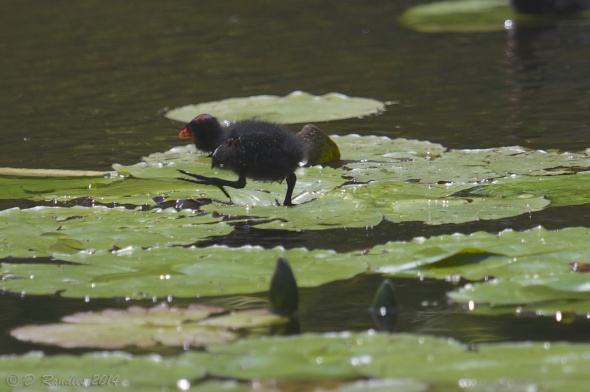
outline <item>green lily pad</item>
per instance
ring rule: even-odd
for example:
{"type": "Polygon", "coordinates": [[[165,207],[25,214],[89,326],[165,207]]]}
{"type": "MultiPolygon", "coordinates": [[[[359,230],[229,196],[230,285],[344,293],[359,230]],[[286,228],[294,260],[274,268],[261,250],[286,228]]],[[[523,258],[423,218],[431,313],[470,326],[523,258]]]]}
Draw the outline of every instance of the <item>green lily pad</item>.
{"type": "MultiPolygon", "coordinates": [[[[203,211],[217,212],[226,218],[230,216],[246,216],[267,222],[260,227],[288,229],[373,226],[384,216],[395,221],[424,221],[431,224],[464,222],[480,219],[496,219],[540,210],[557,200],[571,198],[571,192],[556,180],[549,202],[545,194],[521,193],[517,194],[479,197],[463,197],[457,193],[476,186],[478,182],[493,178],[509,177],[513,183],[530,182],[527,176],[573,173],[577,168],[590,166],[590,159],[586,153],[558,153],[526,150],[518,147],[478,150],[446,150],[440,145],[427,142],[379,137],[360,137],[354,136],[334,137],[346,161],[345,170],[315,167],[299,169],[294,201],[301,204],[293,209],[276,208],[277,200],[281,200],[286,189],[285,185],[278,184],[250,182],[245,189],[228,189],[234,205],[215,203],[203,207],[203,211]]],[[[175,167],[230,179],[236,177],[232,173],[209,170],[210,161],[202,155],[194,155],[194,147],[190,146],[184,150],[180,148],[145,158],[143,163],[129,167],[115,166],[118,171],[142,179],[171,178],[175,172],[174,162],[180,162],[175,167]],[[190,167],[187,155],[191,157],[197,170],[190,167]]],[[[221,201],[226,199],[217,187],[197,186],[198,195],[221,201]]],[[[590,197],[579,196],[578,200],[588,200],[590,197]]],[[[584,190],[585,183],[577,186],[584,190]]]]}
{"type": "Polygon", "coordinates": [[[14,392],[46,391],[71,392],[89,388],[93,391],[111,391],[115,390],[156,392],[165,389],[178,389],[189,380],[205,376],[208,355],[195,353],[191,356],[190,361],[184,358],[164,358],[158,355],[136,356],[120,352],[108,353],[101,352],[78,355],[65,355],[47,356],[39,352],[33,352],[20,356],[14,355],[0,356],[0,378],[9,391],[14,392]]]}
{"type": "Polygon", "coordinates": [[[490,305],[498,307],[503,307],[503,311],[511,313],[521,306],[538,307],[546,309],[552,305],[547,301],[558,302],[560,310],[564,312],[575,312],[582,315],[588,314],[588,307],[586,301],[590,300],[590,286],[587,275],[571,272],[569,268],[570,262],[579,258],[588,259],[588,252],[584,249],[573,249],[575,250],[557,251],[545,254],[541,257],[537,255],[529,255],[512,258],[512,263],[487,267],[494,279],[484,283],[477,283],[469,284],[448,295],[455,301],[465,303],[472,302],[475,306],[484,305],[490,305]]]}
{"type": "Polygon", "coordinates": [[[172,208],[161,210],[156,209],[147,211],[100,207],[73,207],[69,208],[49,207],[36,207],[31,209],[21,210],[17,208],[0,211],[0,257],[19,257],[48,256],[53,253],[74,253],[99,249],[109,250],[137,246],[141,247],[187,245],[194,243],[198,239],[213,235],[227,234],[232,230],[230,226],[209,215],[196,214],[189,210],[177,211],[172,208]],[[35,241],[31,242],[31,236],[35,236],[35,241]]]}
{"type": "Polygon", "coordinates": [[[67,297],[124,297],[137,299],[169,296],[182,297],[261,292],[267,289],[270,280],[269,273],[280,256],[287,258],[296,276],[299,287],[311,287],[366,272],[403,276],[421,276],[456,281],[460,278],[476,281],[488,280],[484,283],[472,283],[448,294],[455,302],[483,305],[503,306],[506,312],[514,312],[516,307],[562,300],[564,311],[585,314],[590,296],[590,287],[585,273],[571,271],[570,262],[590,259],[587,243],[590,228],[572,228],[555,231],[538,228],[524,232],[505,231],[498,235],[480,232],[469,235],[447,235],[405,242],[392,242],[377,246],[368,251],[337,254],[331,251],[284,250],[280,248],[265,250],[256,247],[230,248],[214,246],[209,248],[159,247],[144,249],[130,247],[115,251],[98,250],[67,254],[54,254],[55,264],[31,264],[3,261],[0,271],[0,289],[27,294],[52,294],[58,292],[67,297]]]}
{"type": "Polygon", "coordinates": [[[70,177],[65,178],[59,177],[11,177],[13,176],[4,177],[0,176],[0,187],[2,188],[1,199],[20,199],[43,200],[49,199],[44,195],[58,190],[66,194],[83,190],[84,197],[89,194],[102,187],[107,187],[116,182],[122,181],[122,177],[106,176],[99,176],[90,178],[70,177]]]}
{"type": "Polygon", "coordinates": [[[515,15],[507,3],[507,1],[501,0],[454,0],[452,1],[438,1],[431,3],[414,6],[403,13],[399,20],[402,24],[408,28],[422,32],[487,32],[500,31],[504,29],[504,20],[513,19],[515,15]]]}
{"type": "Polygon", "coordinates": [[[384,218],[396,221],[423,221],[429,224],[457,223],[483,219],[495,219],[537,211],[552,205],[582,204],[590,200],[584,169],[590,167],[590,159],[587,153],[562,153],[526,150],[519,147],[509,147],[481,150],[447,150],[441,145],[420,141],[379,137],[333,137],[345,160],[344,168],[308,167],[298,169],[294,200],[298,205],[292,208],[277,207],[277,200],[283,200],[286,184],[249,181],[245,189],[228,189],[233,205],[217,187],[187,183],[176,179],[179,169],[235,180],[233,173],[210,169],[210,158],[197,153],[193,145],[178,147],[162,153],[156,153],[144,158],[143,162],[130,166],[113,165],[124,178],[102,179],[89,186],[89,181],[57,183],[44,179],[25,180],[0,178],[13,192],[10,197],[67,202],[75,198],[90,198],[98,203],[118,205],[153,205],[155,198],[177,201],[181,207],[186,199],[197,199],[202,211],[209,215],[210,222],[243,221],[262,227],[295,230],[374,226],[384,218]]]}
{"type": "Polygon", "coordinates": [[[464,196],[470,195],[482,197],[503,198],[521,197],[524,195],[532,195],[541,196],[551,201],[551,206],[554,207],[570,205],[578,205],[588,203],[588,191],[590,188],[590,172],[579,172],[574,175],[560,176],[546,176],[540,177],[536,176],[515,178],[515,177],[500,178],[487,186],[475,188],[464,194],[464,196]]]}
{"type": "Polygon", "coordinates": [[[281,248],[265,249],[254,247],[230,248],[213,246],[209,248],[186,248],[182,247],[142,249],[130,247],[115,251],[100,250],[73,254],[54,254],[55,264],[34,264],[14,263],[3,261],[0,270],[0,289],[27,294],[46,294],[59,292],[64,297],[124,297],[138,299],[149,298],[210,296],[215,295],[262,292],[268,290],[271,272],[280,256],[287,258],[297,277],[299,287],[316,286],[337,279],[345,279],[367,270],[366,264],[360,260],[347,263],[333,251],[307,251],[303,249],[285,250],[281,248]],[[79,264],[59,264],[62,261],[79,264]]]}
{"type": "Polygon", "coordinates": [[[468,236],[459,235],[438,237],[406,243],[392,243],[372,248],[371,268],[379,273],[429,277],[456,281],[460,277],[479,282],[469,284],[449,293],[449,297],[459,303],[469,303],[477,309],[483,305],[482,312],[488,312],[487,307],[493,306],[503,313],[513,313],[520,307],[560,310],[570,313],[588,314],[588,306],[586,301],[590,300],[590,285],[585,274],[571,271],[570,262],[590,259],[590,253],[586,244],[590,229],[584,228],[571,228],[555,231],[538,228],[523,232],[505,231],[498,235],[478,232],[468,236]],[[396,264],[390,260],[400,260],[396,264]],[[553,306],[549,301],[557,302],[553,306]]]}
{"type": "Polygon", "coordinates": [[[213,317],[209,316],[222,312],[223,308],[201,305],[192,305],[186,308],[171,307],[163,303],[150,308],[146,308],[135,306],[128,309],[108,309],[98,312],[78,313],[63,317],[61,323],[38,325],[29,325],[16,328],[10,332],[13,337],[23,341],[61,346],[67,348],[89,348],[116,349],[133,346],[142,347],[166,346],[201,347],[219,344],[225,344],[239,337],[233,330],[259,328],[287,322],[289,320],[272,314],[266,309],[254,309],[235,312],[229,315],[213,317]]]}
{"type": "Polygon", "coordinates": [[[502,385],[539,390],[583,390],[587,382],[586,364],[590,357],[589,345],[544,343],[479,345],[474,351],[452,340],[401,334],[382,334],[371,331],[367,333],[316,335],[309,334],[286,338],[265,337],[239,341],[229,345],[210,347],[209,352],[216,355],[210,365],[210,371],[214,374],[245,379],[258,379],[301,380],[377,378],[408,379],[431,384],[436,389],[456,388],[465,384],[494,390],[502,385]]]}
{"type": "Polygon", "coordinates": [[[166,118],[187,123],[199,114],[208,113],[215,115],[221,121],[233,121],[251,118],[256,118],[288,124],[337,120],[378,114],[384,111],[386,103],[374,99],[366,98],[349,97],[343,94],[335,93],[330,93],[320,96],[316,96],[300,91],[295,91],[283,97],[268,95],[264,95],[240,98],[232,98],[219,101],[189,105],[174,109],[166,113],[166,118]]]}
{"type": "Polygon", "coordinates": [[[377,392],[389,392],[393,391],[416,392],[429,391],[432,386],[425,382],[420,382],[409,379],[400,379],[388,378],[386,379],[374,379],[357,381],[343,384],[334,389],[320,389],[319,392],[326,392],[330,391],[337,392],[356,392],[360,391],[377,392]]]}
{"type": "MultiPolygon", "coordinates": [[[[146,391],[167,389],[194,390],[223,390],[221,384],[205,380],[205,375],[236,380],[257,380],[264,386],[264,379],[288,386],[290,382],[303,381],[307,383],[324,380],[356,380],[370,389],[395,385],[412,390],[424,390],[423,386],[438,390],[453,390],[469,385],[480,390],[554,390],[583,391],[587,385],[587,364],[590,359],[590,346],[586,344],[548,343],[496,344],[479,345],[474,349],[449,339],[403,334],[386,334],[371,331],[361,333],[321,334],[306,334],[289,337],[274,337],[252,338],[221,346],[209,346],[205,352],[187,352],[175,358],[164,358],[157,356],[135,356],[119,353],[95,353],[78,356],[68,355],[45,356],[39,352],[20,356],[0,356],[0,377],[21,390],[32,390],[24,388],[48,388],[41,383],[45,374],[55,380],[65,380],[69,378],[91,382],[97,374],[96,390],[109,390],[122,386],[131,391],[146,391]],[[101,375],[107,375],[102,384],[98,384],[101,375]],[[32,381],[34,385],[23,386],[25,381],[32,381]]],[[[51,390],[62,391],[72,390],[66,385],[59,385],[51,390]]],[[[224,386],[233,391],[235,382],[224,386]]],[[[250,390],[243,383],[238,390],[250,390]]]]}
{"type": "Polygon", "coordinates": [[[201,322],[201,325],[205,326],[221,328],[225,328],[229,330],[246,329],[253,329],[286,323],[290,319],[272,313],[267,309],[246,309],[248,310],[237,311],[225,316],[210,318],[201,322]]]}
{"type": "Polygon", "coordinates": [[[419,179],[424,183],[434,183],[461,184],[478,182],[484,180],[518,176],[551,176],[576,173],[590,168],[590,157],[588,153],[563,153],[524,149],[520,147],[502,147],[490,149],[468,149],[446,150],[440,145],[412,140],[369,137],[355,138],[350,136],[335,138],[346,160],[350,155],[361,162],[347,163],[346,168],[350,169],[345,175],[360,182],[375,180],[405,181],[409,179],[419,179]]]}
{"type": "Polygon", "coordinates": [[[427,224],[460,223],[481,220],[499,219],[520,214],[541,210],[549,205],[550,201],[541,196],[525,195],[510,198],[456,197],[452,194],[469,186],[465,185],[440,185],[436,184],[428,186],[420,183],[403,183],[388,181],[376,181],[367,185],[352,187],[344,187],[340,190],[344,195],[344,200],[353,200],[356,208],[362,207],[379,210],[386,219],[394,222],[413,221],[422,221],[427,224]]]}

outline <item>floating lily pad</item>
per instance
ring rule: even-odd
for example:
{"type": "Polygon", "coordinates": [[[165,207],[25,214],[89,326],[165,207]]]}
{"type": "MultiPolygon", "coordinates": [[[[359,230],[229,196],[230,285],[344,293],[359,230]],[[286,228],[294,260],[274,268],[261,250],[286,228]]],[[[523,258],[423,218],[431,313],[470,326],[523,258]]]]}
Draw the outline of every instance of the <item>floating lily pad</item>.
{"type": "Polygon", "coordinates": [[[131,246],[147,247],[158,246],[190,245],[200,238],[215,235],[228,234],[233,228],[210,215],[196,214],[190,210],[177,211],[173,209],[144,211],[119,208],[98,207],[73,207],[69,208],[49,207],[39,207],[23,210],[17,208],[0,211],[0,257],[19,257],[48,256],[52,253],[76,253],[84,250],[88,251],[96,249],[114,250],[131,246]],[[31,242],[31,236],[35,236],[35,241],[31,242]]]}
{"type": "Polygon", "coordinates": [[[20,168],[0,167],[0,176],[30,177],[41,177],[45,178],[49,177],[58,178],[83,177],[99,177],[115,175],[116,173],[109,171],[95,171],[73,170],[49,169],[36,169],[20,168]]]}
{"type": "Polygon", "coordinates": [[[87,195],[102,187],[107,187],[115,182],[124,180],[122,177],[100,176],[88,178],[72,177],[63,178],[57,177],[12,177],[13,176],[4,177],[0,176],[0,187],[2,188],[1,199],[19,199],[44,200],[48,198],[44,195],[58,191],[66,195],[70,192],[78,194],[81,189],[83,194],[87,195]]]}
{"type": "Polygon", "coordinates": [[[194,353],[189,361],[184,358],[164,358],[158,355],[136,356],[120,352],[108,353],[103,352],[78,355],[65,355],[47,356],[39,352],[34,352],[20,356],[14,355],[0,356],[0,376],[4,386],[9,386],[11,392],[40,391],[72,392],[87,389],[94,391],[111,391],[116,390],[157,392],[164,388],[177,389],[178,381],[197,378],[205,376],[208,355],[194,353]]]}
{"type": "Polygon", "coordinates": [[[514,177],[502,178],[495,181],[487,186],[477,187],[463,194],[465,196],[471,195],[481,197],[504,198],[521,197],[524,195],[534,195],[544,197],[551,201],[551,206],[555,207],[569,205],[578,205],[588,203],[588,191],[590,188],[590,172],[579,172],[574,175],[560,176],[546,176],[540,177],[536,176],[515,178],[514,177]]]}
{"type": "Polygon", "coordinates": [[[381,212],[385,218],[393,222],[414,221],[422,221],[427,224],[460,223],[472,221],[498,219],[541,210],[549,205],[550,201],[541,196],[527,195],[520,195],[510,198],[457,197],[453,196],[455,192],[468,187],[464,184],[433,185],[427,186],[420,183],[403,183],[388,181],[376,181],[367,185],[352,187],[343,187],[341,191],[345,200],[352,200],[357,209],[375,209],[381,212]]]}
{"type": "Polygon", "coordinates": [[[100,250],[73,254],[54,254],[55,264],[30,264],[2,261],[0,289],[26,294],[52,294],[58,292],[67,297],[95,297],[160,298],[168,296],[181,297],[262,292],[269,286],[269,273],[280,256],[286,257],[293,269],[300,287],[316,286],[336,280],[345,279],[364,272],[403,276],[421,276],[456,281],[460,278],[476,281],[488,280],[484,283],[474,283],[450,292],[449,296],[457,302],[506,307],[504,312],[513,312],[519,307],[560,300],[564,311],[585,314],[590,296],[587,274],[571,271],[570,262],[590,260],[590,251],[586,248],[590,228],[572,228],[555,231],[538,228],[524,232],[505,231],[498,235],[480,232],[469,235],[448,235],[405,242],[393,242],[377,246],[368,251],[337,254],[330,251],[284,250],[280,248],[265,250],[256,247],[230,248],[216,246],[208,248],[185,248],[181,247],[140,249],[131,247],[115,251],[100,250]]]}
{"type": "Polygon", "coordinates": [[[193,145],[177,148],[145,157],[143,162],[130,166],[114,165],[118,172],[127,178],[104,179],[91,183],[86,180],[78,183],[46,183],[40,178],[21,183],[11,178],[7,184],[14,192],[11,197],[67,202],[76,198],[90,198],[98,203],[118,205],[155,205],[154,198],[176,201],[180,209],[187,199],[196,199],[201,211],[218,217],[217,222],[248,220],[248,224],[292,230],[374,226],[384,218],[396,221],[423,221],[429,224],[457,223],[483,219],[496,219],[537,211],[552,205],[580,204],[590,201],[589,185],[583,170],[590,167],[588,153],[562,153],[528,150],[517,147],[477,150],[447,150],[441,145],[413,140],[372,137],[347,136],[334,138],[345,160],[344,168],[310,167],[298,169],[294,200],[298,205],[292,208],[276,207],[286,191],[286,184],[249,181],[245,189],[228,189],[233,205],[217,187],[187,183],[176,179],[179,169],[235,180],[235,174],[210,168],[210,158],[197,153],[193,145]],[[540,180],[535,183],[533,176],[540,180]]]}
{"type": "Polygon", "coordinates": [[[505,0],[453,0],[451,1],[440,1],[414,6],[403,13],[399,20],[406,27],[422,32],[487,32],[500,31],[504,29],[504,20],[513,19],[515,15],[505,0]]]}
{"type": "Polygon", "coordinates": [[[561,308],[564,312],[576,312],[583,315],[589,312],[586,301],[590,300],[590,286],[587,275],[571,271],[570,262],[590,259],[590,253],[585,243],[590,233],[588,228],[571,228],[555,231],[538,228],[523,232],[505,231],[498,235],[478,233],[467,236],[461,235],[434,237],[422,242],[422,246],[413,246],[401,244],[394,248],[393,243],[375,247],[372,251],[374,255],[371,266],[382,273],[431,277],[456,281],[458,277],[481,282],[469,284],[449,293],[449,297],[460,303],[471,303],[477,308],[483,304],[482,312],[488,312],[487,306],[498,307],[497,312],[514,313],[518,307],[545,309],[561,308]],[[417,251],[411,256],[402,250],[406,248],[417,251]],[[404,262],[392,263],[385,260],[395,259],[404,262]],[[555,301],[554,305],[547,301],[555,301]]]}
{"type": "Polygon", "coordinates": [[[365,262],[360,259],[347,263],[333,251],[309,251],[302,249],[285,250],[280,247],[266,250],[258,247],[226,248],[214,246],[209,248],[186,248],[182,247],[142,249],[134,247],[113,251],[100,250],[73,254],[54,254],[55,264],[22,264],[3,261],[0,270],[0,289],[29,294],[47,294],[59,292],[64,297],[125,297],[137,299],[159,297],[188,297],[261,292],[269,289],[270,273],[281,255],[288,259],[297,277],[299,287],[317,286],[333,280],[349,278],[368,269],[365,262]],[[66,261],[74,264],[62,265],[59,261],[66,261]]]}
{"type": "Polygon", "coordinates": [[[438,390],[452,390],[463,383],[493,390],[507,385],[509,390],[535,389],[544,390],[583,390],[587,382],[586,365],[590,357],[589,345],[580,344],[514,344],[478,345],[474,351],[452,340],[401,334],[370,333],[315,335],[310,334],[286,338],[259,338],[244,340],[225,346],[210,347],[209,352],[216,354],[209,368],[212,374],[249,379],[303,380],[377,378],[407,379],[428,383],[438,390]]]}
{"type": "Polygon", "coordinates": [[[274,324],[284,323],[288,320],[272,314],[266,309],[254,309],[235,312],[229,315],[213,317],[209,316],[225,311],[223,308],[201,305],[192,305],[186,308],[170,307],[164,303],[150,308],[146,308],[135,306],[128,309],[108,309],[98,312],[78,313],[63,317],[61,323],[23,326],[12,330],[11,335],[20,340],[29,342],[55,345],[67,348],[89,348],[116,349],[133,346],[142,347],[165,346],[200,347],[227,343],[238,338],[234,330],[258,327],[268,327],[274,324]]]}
{"type": "Polygon", "coordinates": [[[219,101],[189,105],[174,109],[166,113],[166,118],[187,123],[199,114],[206,113],[214,115],[221,121],[232,121],[255,118],[287,124],[326,121],[366,116],[380,113],[385,110],[385,103],[374,99],[366,98],[349,97],[343,94],[331,93],[320,96],[316,96],[300,91],[295,91],[284,97],[269,95],[264,95],[240,98],[232,98],[219,101]]]}
{"type": "MultiPolygon", "coordinates": [[[[96,376],[94,389],[101,391],[124,387],[128,391],[195,390],[251,390],[244,381],[258,380],[256,391],[268,380],[279,386],[299,381],[310,383],[322,381],[350,380],[349,384],[342,384],[337,391],[354,389],[356,383],[367,387],[369,391],[381,391],[380,387],[390,386],[412,391],[430,390],[454,390],[463,385],[471,385],[482,390],[554,390],[583,391],[587,385],[587,364],[590,359],[590,346],[586,344],[538,343],[480,345],[470,350],[464,345],[449,339],[403,334],[370,333],[308,334],[289,337],[252,338],[221,346],[211,346],[204,352],[188,352],[173,358],[164,358],[155,355],[145,356],[116,353],[100,353],[46,356],[40,353],[31,353],[21,356],[0,356],[0,377],[14,385],[15,391],[48,389],[41,381],[76,379],[91,385],[96,376]],[[225,384],[206,380],[206,376],[229,379],[225,384]],[[29,380],[35,383],[24,386],[29,380]],[[230,379],[241,380],[238,384],[230,379]]],[[[51,388],[59,392],[76,390],[62,383],[51,388]]]]}
{"type": "MultiPolygon", "coordinates": [[[[528,150],[517,147],[480,150],[446,150],[440,145],[426,142],[378,137],[334,137],[346,161],[345,170],[315,167],[299,169],[294,202],[302,204],[292,209],[274,207],[284,194],[286,185],[250,181],[245,189],[228,189],[234,205],[211,204],[204,207],[204,211],[217,212],[224,216],[249,216],[267,220],[263,227],[288,229],[369,226],[378,223],[383,216],[395,221],[424,221],[430,224],[473,221],[479,219],[496,219],[540,210],[561,198],[571,199],[571,192],[564,186],[559,186],[556,181],[548,202],[546,195],[522,192],[516,195],[506,195],[478,197],[463,197],[457,193],[476,186],[487,179],[509,177],[511,182],[517,184],[520,180],[529,183],[528,176],[551,175],[573,173],[581,167],[590,167],[590,160],[585,153],[565,154],[528,150]],[[349,212],[341,216],[336,210],[349,212]],[[371,182],[367,187],[363,182],[371,182]]],[[[173,177],[174,173],[174,161],[179,160],[178,168],[191,170],[185,156],[192,156],[199,168],[193,172],[210,173],[209,160],[202,155],[192,155],[195,151],[189,146],[187,150],[178,149],[146,158],[143,164],[128,167],[116,166],[121,173],[128,173],[137,178],[173,177]]],[[[226,198],[216,187],[196,186],[198,194],[221,201],[226,198]]],[[[234,174],[215,170],[212,175],[234,179],[234,174]]],[[[587,193],[581,192],[577,200],[588,200],[587,193]]]]}

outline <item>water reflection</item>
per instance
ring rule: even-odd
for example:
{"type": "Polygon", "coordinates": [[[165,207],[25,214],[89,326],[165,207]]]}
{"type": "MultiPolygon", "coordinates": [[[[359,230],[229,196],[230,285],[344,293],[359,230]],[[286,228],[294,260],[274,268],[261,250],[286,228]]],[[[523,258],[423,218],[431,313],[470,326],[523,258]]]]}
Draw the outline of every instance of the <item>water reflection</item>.
{"type": "Polygon", "coordinates": [[[590,88],[586,78],[582,75],[585,71],[580,68],[581,48],[590,42],[589,36],[575,19],[550,19],[535,19],[531,22],[522,21],[509,24],[506,35],[506,80],[508,87],[506,99],[510,104],[505,127],[510,133],[517,135],[523,145],[536,144],[543,148],[554,148],[541,140],[549,134],[555,133],[554,139],[565,142],[560,147],[578,152],[588,146],[578,142],[575,135],[589,128],[588,122],[580,115],[588,109],[586,97],[590,88]]]}
{"type": "Polygon", "coordinates": [[[486,34],[422,34],[405,29],[396,23],[396,18],[416,1],[375,1],[369,7],[360,3],[345,3],[334,6],[285,1],[275,8],[261,1],[213,3],[204,8],[191,1],[165,2],[149,0],[140,9],[123,3],[107,6],[95,1],[57,6],[40,2],[4,2],[0,7],[0,50],[2,66],[0,99],[5,114],[0,121],[2,166],[84,169],[109,169],[112,163],[130,164],[139,161],[142,155],[171,148],[179,143],[174,132],[179,125],[163,118],[165,108],[226,98],[263,94],[283,94],[302,89],[317,94],[333,91],[401,102],[379,117],[326,123],[324,129],[331,133],[381,134],[435,141],[450,147],[474,148],[519,144],[539,148],[579,149],[590,144],[584,99],[589,89],[588,26],[568,19],[547,30],[503,32],[486,34]],[[505,77],[518,69],[536,70],[544,70],[529,82],[537,85],[537,96],[521,97],[512,83],[527,85],[526,78],[505,77]],[[511,95],[527,106],[524,114],[506,122],[507,111],[519,112],[505,96],[511,95]],[[535,119],[550,116],[550,124],[541,124],[535,119]],[[517,53],[506,62],[505,51],[517,53]],[[505,132],[516,123],[519,132],[505,132]]]}
{"type": "MultiPolygon", "coordinates": [[[[397,308],[395,316],[388,325],[377,324],[369,311],[372,296],[383,281],[383,277],[375,274],[363,274],[347,280],[332,282],[318,287],[300,289],[300,308],[299,317],[294,318],[290,324],[266,332],[277,335],[317,332],[359,331],[378,329],[393,333],[409,333],[450,337],[469,343],[512,341],[589,341],[588,330],[590,320],[584,317],[568,317],[567,322],[557,322],[554,316],[546,317],[525,312],[513,312],[493,314],[476,313],[448,301],[445,293],[457,287],[455,283],[427,279],[389,278],[395,288],[397,308]]],[[[23,353],[32,350],[39,350],[52,354],[66,351],[73,354],[91,351],[86,349],[66,350],[60,348],[16,341],[7,334],[13,328],[27,324],[48,323],[58,322],[62,316],[78,312],[97,311],[107,308],[125,308],[135,305],[150,307],[154,304],[153,300],[133,301],[110,299],[93,299],[89,301],[53,296],[22,296],[0,291],[0,334],[3,338],[0,354],[23,353]]],[[[268,292],[245,296],[173,299],[171,305],[178,306],[200,303],[238,309],[265,306],[268,292]]],[[[124,350],[134,353],[157,352],[163,355],[173,355],[182,352],[184,348],[168,347],[158,347],[150,349],[129,347],[124,350]]]]}

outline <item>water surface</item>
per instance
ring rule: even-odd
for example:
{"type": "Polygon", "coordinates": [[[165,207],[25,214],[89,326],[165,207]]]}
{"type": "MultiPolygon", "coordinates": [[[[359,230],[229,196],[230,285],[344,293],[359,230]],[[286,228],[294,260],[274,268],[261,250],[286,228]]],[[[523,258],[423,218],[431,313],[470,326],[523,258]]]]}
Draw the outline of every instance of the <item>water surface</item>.
{"type": "MultiPolygon", "coordinates": [[[[0,166],[108,170],[112,163],[133,164],[146,155],[184,143],[176,137],[181,125],[162,117],[167,109],[193,103],[260,94],[284,95],[299,89],[315,94],[336,92],[394,102],[383,115],[317,124],[332,134],[372,134],[430,140],[451,148],[482,148],[511,145],[578,152],[590,147],[590,27],[561,19],[548,26],[490,33],[455,33],[423,34],[403,28],[395,20],[406,8],[424,2],[411,0],[359,2],[296,1],[168,1],[118,2],[57,0],[50,2],[27,0],[0,3],[0,138],[0,166]]],[[[231,235],[203,240],[197,246],[220,244],[234,246],[249,243],[271,246],[326,248],[347,251],[414,237],[483,230],[495,232],[510,228],[522,230],[539,225],[556,229],[571,226],[587,226],[588,206],[554,209],[498,221],[432,227],[419,223],[384,222],[375,228],[328,230],[322,233],[285,233],[236,228],[231,235]]],[[[588,324],[558,325],[549,319],[515,320],[512,316],[490,320],[466,316],[445,302],[444,292],[450,289],[446,283],[403,282],[400,287],[412,287],[402,299],[405,309],[398,330],[441,334],[469,341],[477,327],[485,326],[490,340],[589,340],[581,331],[588,324]]],[[[365,276],[303,292],[302,331],[374,328],[365,310],[381,277],[365,276]]],[[[85,302],[51,298],[23,298],[1,294],[0,335],[8,343],[7,328],[29,322],[52,322],[73,311],[127,305],[111,300],[85,302]]],[[[26,351],[36,347],[12,342],[2,345],[2,353],[26,351]]],[[[4,201],[0,207],[30,207],[30,202],[4,201]]]]}

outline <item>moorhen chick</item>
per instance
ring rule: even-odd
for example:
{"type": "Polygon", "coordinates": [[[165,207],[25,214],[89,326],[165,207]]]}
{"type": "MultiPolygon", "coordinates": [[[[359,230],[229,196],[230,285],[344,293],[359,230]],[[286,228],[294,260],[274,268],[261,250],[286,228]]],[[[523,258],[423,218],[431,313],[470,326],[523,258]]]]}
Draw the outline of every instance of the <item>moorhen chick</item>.
{"type": "Polygon", "coordinates": [[[281,182],[286,178],[287,190],[283,205],[292,206],[292,195],[296,180],[295,170],[299,167],[305,153],[303,142],[287,129],[281,125],[269,122],[256,120],[246,120],[233,123],[227,127],[223,127],[214,116],[202,114],[193,119],[179,135],[182,138],[191,138],[198,150],[209,153],[212,158],[212,167],[230,170],[238,175],[238,179],[233,181],[199,175],[183,170],[178,171],[195,179],[177,177],[181,180],[206,185],[216,185],[227,197],[232,199],[223,187],[244,188],[246,184],[246,178],[262,181],[271,181],[281,182]]]}

